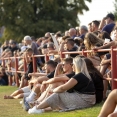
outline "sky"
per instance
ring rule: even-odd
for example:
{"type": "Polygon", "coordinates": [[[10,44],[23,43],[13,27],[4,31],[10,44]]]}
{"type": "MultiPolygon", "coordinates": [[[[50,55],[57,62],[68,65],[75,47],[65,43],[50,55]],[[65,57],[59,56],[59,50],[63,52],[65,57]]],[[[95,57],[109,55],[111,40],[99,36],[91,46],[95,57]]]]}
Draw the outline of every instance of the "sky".
{"type": "Polygon", "coordinates": [[[81,23],[79,24],[82,25],[86,25],[87,27],[88,23],[89,23],[94,20],[100,20],[104,17],[110,12],[113,12],[114,10],[114,1],[116,0],[92,0],[92,2],[90,3],[88,2],[86,3],[89,9],[89,11],[84,11],[84,14],[82,15],[78,15],[79,18],[81,23]]]}

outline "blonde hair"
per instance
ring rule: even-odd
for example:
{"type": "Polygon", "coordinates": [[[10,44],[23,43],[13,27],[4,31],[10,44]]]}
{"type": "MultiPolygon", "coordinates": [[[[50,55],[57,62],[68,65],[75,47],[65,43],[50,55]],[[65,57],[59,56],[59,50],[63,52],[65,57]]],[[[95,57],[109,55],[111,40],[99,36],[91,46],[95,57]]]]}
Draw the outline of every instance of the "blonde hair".
{"type": "Polygon", "coordinates": [[[82,60],[82,58],[78,56],[74,58],[73,61],[73,62],[75,66],[75,73],[77,74],[81,72],[82,73],[91,80],[91,76],[90,76],[88,71],[87,68],[86,64],[84,60],[83,58],[82,60]]]}

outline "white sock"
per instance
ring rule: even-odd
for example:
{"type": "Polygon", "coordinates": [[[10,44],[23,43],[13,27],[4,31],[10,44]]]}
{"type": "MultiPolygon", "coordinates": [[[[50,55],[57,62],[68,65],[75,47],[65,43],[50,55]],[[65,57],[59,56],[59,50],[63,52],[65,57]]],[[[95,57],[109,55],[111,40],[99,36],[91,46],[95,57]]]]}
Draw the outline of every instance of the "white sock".
{"type": "Polygon", "coordinates": [[[31,91],[30,95],[27,97],[26,96],[26,101],[29,102],[34,101],[34,100],[37,95],[34,91],[31,91]]]}

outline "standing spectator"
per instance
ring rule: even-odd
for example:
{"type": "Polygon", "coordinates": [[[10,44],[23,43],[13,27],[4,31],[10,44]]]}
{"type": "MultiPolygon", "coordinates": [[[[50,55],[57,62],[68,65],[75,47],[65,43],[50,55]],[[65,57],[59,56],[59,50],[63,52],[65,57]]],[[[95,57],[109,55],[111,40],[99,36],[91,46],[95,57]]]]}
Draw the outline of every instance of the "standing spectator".
{"type": "Polygon", "coordinates": [[[115,17],[112,13],[108,13],[110,14],[107,14],[107,16],[103,18],[100,24],[99,29],[100,30],[108,32],[110,34],[112,31],[115,25],[115,17]],[[105,26],[103,25],[106,24],[105,26]]]}
{"type": "Polygon", "coordinates": [[[98,29],[100,22],[96,20],[94,20],[94,22],[93,20],[91,24],[92,30],[92,32],[97,32],[98,30],[98,29]]]}
{"type": "Polygon", "coordinates": [[[92,32],[92,24],[91,21],[88,25],[88,32],[92,32]]]}

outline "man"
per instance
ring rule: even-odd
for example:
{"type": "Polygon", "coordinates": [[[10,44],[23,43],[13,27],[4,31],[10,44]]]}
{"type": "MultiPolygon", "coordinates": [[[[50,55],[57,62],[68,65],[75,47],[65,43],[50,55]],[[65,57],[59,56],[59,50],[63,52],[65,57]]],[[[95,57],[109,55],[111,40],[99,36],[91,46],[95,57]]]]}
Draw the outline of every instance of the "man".
{"type": "Polygon", "coordinates": [[[69,36],[73,39],[76,37],[77,33],[77,32],[75,28],[70,28],[69,31],[69,36]]]}
{"type": "Polygon", "coordinates": [[[14,41],[12,41],[8,44],[10,44],[10,50],[12,51],[13,55],[15,51],[19,50],[20,52],[20,48],[18,48],[16,42],[14,41]]]}
{"type": "MultiPolygon", "coordinates": [[[[33,42],[30,36],[26,36],[24,37],[24,41],[25,45],[29,48],[32,48],[34,55],[38,55],[39,53],[37,49],[37,46],[35,42],[33,42]]],[[[43,64],[40,58],[38,56],[37,62],[39,66],[43,66],[43,64]]]]}
{"type": "Polygon", "coordinates": [[[94,22],[93,20],[91,24],[92,32],[97,32],[98,30],[98,29],[100,22],[96,20],[94,20],[94,22]]]}
{"type": "MultiPolygon", "coordinates": [[[[69,51],[70,52],[79,50],[78,49],[76,45],[75,47],[75,41],[71,38],[67,38],[69,39],[64,39],[66,40],[62,42],[60,46],[60,51],[69,51]],[[65,47],[66,45],[66,50],[64,49],[65,47]]],[[[70,54],[70,57],[75,57],[79,54],[70,54]]]]}
{"type": "Polygon", "coordinates": [[[84,25],[83,25],[79,27],[79,30],[80,36],[78,37],[84,40],[85,35],[88,31],[87,27],[84,25]]]}
{"type": "Polygon", "coordinates": [[[92,32],[92,23],[91,21],[88,25],[88,32],[92,32]]]}
{"type": "Polygon", "coordinates": [[[110,34],[112,31],[115,25],[115,17],[112,13],[108,13],[110,14],[107,14],[107,16],[103,18],[99,26],[99,30],[105,31],[110,34]],[[106,24],[105,26],[103,25],[106,24]]]}

